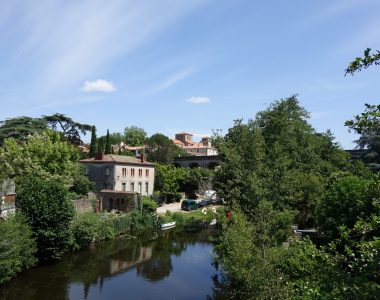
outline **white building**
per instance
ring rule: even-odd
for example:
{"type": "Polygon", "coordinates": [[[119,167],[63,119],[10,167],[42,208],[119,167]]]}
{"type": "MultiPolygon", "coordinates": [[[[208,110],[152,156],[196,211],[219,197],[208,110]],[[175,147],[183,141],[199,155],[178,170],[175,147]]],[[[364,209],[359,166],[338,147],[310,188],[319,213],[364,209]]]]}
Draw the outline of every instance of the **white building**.
{"type": "Polygon", "coordinates": [[[91,181],[95,182],[97,191],[115,191],[137,193],[143,196],[148,196],[153,194],[155,170],[154,164],[146,161],[143,155],[139,158],[110,154],[107,155],[99,154],[92,158],[79,161],[86,166],[86,173],[91,181]]]}

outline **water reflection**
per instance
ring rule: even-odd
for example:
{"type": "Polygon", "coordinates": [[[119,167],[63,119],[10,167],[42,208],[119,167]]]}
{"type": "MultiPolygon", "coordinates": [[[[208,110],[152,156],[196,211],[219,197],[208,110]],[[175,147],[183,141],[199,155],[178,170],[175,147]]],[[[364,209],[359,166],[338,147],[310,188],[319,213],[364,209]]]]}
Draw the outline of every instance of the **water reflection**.
{"type": "MultiPolygon", "coordinates": [[[[107,299],[104,295],[110,291],[103,291],[107,282],[116,281],[123,275],[123,284],[114,285],[113,289],[119,291],[118,295],[122,300],[125,291],[133,292],[133,287],[141,286],[145,290],[139,299],[149,299],[151,283],[164,282],[162,286],[163,290],[165,285],[174,285],[174,281],[187,275],[188,270],[182,270],[184,263],[188,263],[176,258],[181,256],[190,247],[193,254],[191,257],[204,256],[208,264],[199,266],[199,272],[205,275],[205,278],[190,278],[189,280],[202,281],[210,281],[209,286],[210,290],[212,283],[210,275],[213,271],[210,263],[209,252],[211,248],[208,238],[211,233],[206,230],[194,233],[182,232],[171,230],[141,238],[130,240],[123,238],[102,243],[92,249],[66,255],[60,263],[53,265],[36,268],[25,272],[0,289],[0,299],[73,299],[88,298],[107,299]],[[199,246],[203,244],[208,245],[204,249],[199,246]],[[176,275],[172,277],[173,270],[176,270],[176,275]],[[142,279],[146,284],[141,283],[138,278],[142,279]],[[174,266],[173,259],[178,266],[174,266]]],[[[178,293],[184,300],[186,286],[178,293]]],[[[197,262],[188,261],[190,265],[197,262]]]]}

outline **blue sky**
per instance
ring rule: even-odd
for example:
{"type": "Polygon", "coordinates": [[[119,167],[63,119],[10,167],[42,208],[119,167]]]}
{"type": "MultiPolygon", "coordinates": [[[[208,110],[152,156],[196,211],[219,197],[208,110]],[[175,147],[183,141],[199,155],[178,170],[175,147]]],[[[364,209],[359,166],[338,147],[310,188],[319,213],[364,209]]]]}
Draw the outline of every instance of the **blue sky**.
{"type": "Polygon", "coordinates": [[[172,137],[175,132],[187,130],[198,136],[209,134],[215,129],[227,130],[237,118],[252,119],[257,112],[264,109],[274,100],[298,94],[300,102],[311,114],[311,123],[319,131],[330,129],[344,148],[352,148],[355,136],[344,127],[344,121],[363,111],[364,103],[378,104],[380,92],[380,68],[374,67],[351,76],[344,77],[344,67],[366,48],[380,49],[380,0],[307,1],[299,0],[278,1],[230,0],[195,0],[51,1],[2,1],[0,13],[0,120],[21,115],[36,116],[58,112],[66,114],[77,121],[97,125],[98,134],[104,134],[106,130],[121,131],[127,126],[135,125],[144,128],[150,135],[158,131],[172,137]]]}

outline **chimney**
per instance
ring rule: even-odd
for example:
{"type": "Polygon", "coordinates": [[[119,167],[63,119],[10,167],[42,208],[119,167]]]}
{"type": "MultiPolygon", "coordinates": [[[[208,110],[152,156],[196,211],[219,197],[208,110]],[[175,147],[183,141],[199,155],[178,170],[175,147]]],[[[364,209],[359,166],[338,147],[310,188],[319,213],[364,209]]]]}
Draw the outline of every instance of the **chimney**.
{"type": "Polygon", "coordinates": [[[145,163],[146,161],[146,156],[143,154],[141,154],[140,158],[141,156],[141,163],[145,163]]]}
{"type": "Polygon", "coordinates": [[[99,152],[95,154],[95,160],[103,160],[104,158],[104,152],[99,152]]]}

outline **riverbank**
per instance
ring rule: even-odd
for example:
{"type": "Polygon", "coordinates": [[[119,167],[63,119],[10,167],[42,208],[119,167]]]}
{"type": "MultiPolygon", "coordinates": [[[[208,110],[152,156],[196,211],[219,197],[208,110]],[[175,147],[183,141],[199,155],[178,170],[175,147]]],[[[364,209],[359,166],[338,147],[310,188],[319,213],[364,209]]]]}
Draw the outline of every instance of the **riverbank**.
{"type": "Polygon", "coordinates": [[[216,271],[212,265],[212,257],[213,245],[208,238],[213,235],[212,228],[196,231],[188,231],[178,228],[148,234],[138,235],[132,240],[127,237],[121,237],[96,243],[94,247],[85,250],[66,253],[62,260],[54,264],[34,268],[23,272],[0,289],[0,298],[9,300],[18,299],[38,300],[43,299],[123,299],[185,299],[203,299],[213,294],[213,277],[216,271]]]}

